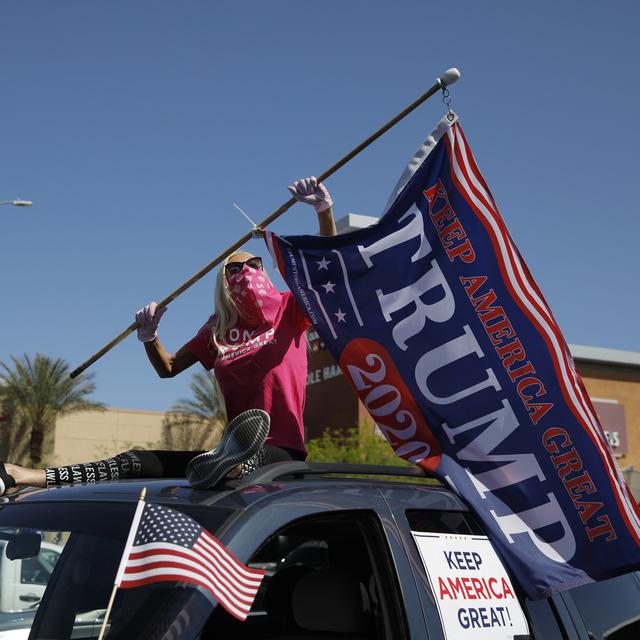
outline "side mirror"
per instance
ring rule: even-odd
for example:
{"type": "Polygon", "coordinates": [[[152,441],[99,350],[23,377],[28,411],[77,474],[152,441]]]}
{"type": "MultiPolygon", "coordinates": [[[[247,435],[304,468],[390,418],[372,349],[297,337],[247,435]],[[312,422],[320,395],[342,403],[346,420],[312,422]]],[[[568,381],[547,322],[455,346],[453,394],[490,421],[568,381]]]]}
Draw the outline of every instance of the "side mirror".
{"type": "Polygon", "coordinates": [[[39,533],[29,532],[20,532],[11,537],[7,543],[5,552],[7,559],[12,560],[35,557],[39,554],[41,546],[41,537],[39,533]]]}

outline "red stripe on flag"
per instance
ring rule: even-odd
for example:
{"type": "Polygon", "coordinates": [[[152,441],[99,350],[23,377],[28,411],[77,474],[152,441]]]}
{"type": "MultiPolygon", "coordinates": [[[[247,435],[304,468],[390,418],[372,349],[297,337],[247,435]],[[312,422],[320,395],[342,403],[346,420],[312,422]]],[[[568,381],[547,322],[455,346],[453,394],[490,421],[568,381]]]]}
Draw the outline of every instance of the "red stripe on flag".
{"type": "MultiPolygon", "coordinates": [[[[170,547],[162,543],[162,547],[158,548],[149,548],[142,551],[135,551],[130,554],[130,560],[141,560],[153,558],[154,556],[164,554],[188,559],[206,566],[230,579],[236,580],[240,585],[238,586],[247,585],[250,590],[257,583],[259,584],[264,573],[258,570],[248,570],[251,575],[247,577],[229,568],[224,562],[224,558],[212,558],[208,552],[202,552],[197,541],[192,550],[180,546],[170,547]]],[[[132,568],[143,565],[131,564],[132,568]]]]}
{"type": "Polygon", "coordinates": [[[240,619],[245,619],[251,607],[264,575],[264,571],[249,569],[237,560],[223,545],[204,530],[191,548],[175,545],[169,542],[159,542],[133,547],[127,561],[123,578],[120,587],[131,588],[154,582],[165,581],[177,581],[190,583],[206,589],[231,614],[240,619]]]}
{"type": "Polygon", "coordinates": [[[206,590],[233,616],[243,621],[245,620],[251,607],[248,607],[227,598],[223,595],[218,593],[216,589],[212,588],[209,582],[189,577],[182,574],[173,574],[168,572],[135,580],[128,580],[126,584],[121,585],[122,588],[133,588],[157,582],[184,582],[195,585],[206,590]]]}
{"type": "Polygon", "coordinates": [[[589,426],[588,421],[597,422],[595,416],[591,415],[582,395],[573,383],[577,383],[575,376],[567,382],[567,374],[573,374],[573,368],[568,360],[566,344],[554,318],[544,300],[538,302],[528,289],[532,283],[524,281],[517,268],[521,266],[514,253],[514,244],[499,213],[492,208],[473,183],[465,163],[469,155],[457,142],[454,152],[456,166],[467,182],[468,190],[456,177],[455,180],[461,191],[489,233],[497,255],[504,280],[514,299],[540,333],[547,345],[565,401],[582,427],[587,432],[597,448],[611,476],[614,470],[614,480],[617,484],[619,480],[615,471],[615,466],[605,453],[608,449],[596,429],[594,438],[593,424],[589,426]],[[500,236],[505,246],[505,252],[509,261],[513,276],[509,275],[506,263],[501,254],[498,237],[485,218],[489,215],[501,232],[500,236]],[[546,316],[547,327],[543,326],[527,307],[529,303],[540,315],[546,316]],[[476,197],[487,210],[486,215],[479,210],[472,198],[468,198],[469,192],[476,197]],[[523,291],[520,297],[512,285],[511,276],[523,291]],[[570,390],[578,394],[575,400],[570,397],[570,390]],[[586,415],[587,421],[580,416],[580,407],[586,415]],[[554,346],[549,337],[554,337],[558,343],[554,346]],[[561,359],[556,355],[559,350],[561,359]],[[565,372],[560,368],[564,365],[565,372]]]}
{"type": "Polygon", "coordinates": [[[278,236],[272,232],[268,231],[265,231],[264,239],[271,254],[277,265],[277,269],[284,278],[285,270],[284,261],[281,250],[278,236]]]}
{"type": "MultiPolygon", "coordinates": [[[[511,260],[515,280],[522,288],[524,297],[540,313],[547,316],[548,325],[546,330],[526,309],[521,307],[544,338],[548,348],[564,398],[579,423],[595,444],[613,482],[626,497],[624,483],[611,456],[608,446],[604,439],[601,428],[591,404],[584,395],[575,371],[569,360],[568,349],[556,321],[540,293],[540,302],[529,292],[528,287],[538,292],[537,286],[528,272],[521,263],[519,254],[511,238],[497,209],[487,208],[489,214],[500,229],[505,242],[508,256],[511,260]],[[547,338],[550,332],[557,340],[556,349],[547,338]],[[576,399],[571,398],[571,392],[576,393],[576,399]],[[513,265],[522,269],[522,274],[513,265]],[[564,364],[564,372],[560,369],[564,364]],[[582,409],[583,416],[579,415],[582,409]]],[[[456,133],[463,143],[456,145],[456,156],[458,166],[474,195],[481,196],[471,180],[466,164],[471,165],[470,159],[472,155],[468,148],[461,128],[457,127],[456,133]]],[[[508,274],[504,273],[506,283],[510,286],[508,274]]],[[[482,198],[484,206],[487,206],[487,200],[482,198]]],[[[633,502],[633,508],[637,513],[637,507],[633,502]]],[[[473,175],[474,179],[479,180],[477,175],[473,175]]],[[[475,206],[474,210],[481,215],[475,206]]],[[[517,295],[513,298],[518,301],[517,295]]]]}
{"type": "Polygon", "coordinates": [[[228,576],[222,576],[215,571],[197,566],[198,561],[191,559],[196,566],[185,562],[180,562],[179,559],[169,560],[165,558],[161,558],[155,561],[152,559],[139,565],[128,566],[125,572],[126,579],[137,574],[167,567],[173,569],[182,567],[186,570],[194,572],[210,580],[222,591],[227,595],[231,597],[236,597],[240,599],[250,599],[255,593],[259,587],[259,583],[250,588],[242,587],[238,587],[228,576]]]}
{"type": "MultiPolygon", "coordinates": [[[[521,266],[519,256],[515,256],[515,245],[499,213],[491,207],[487,201],[474,185],[465,164],[465,160],[470,160],[465,150],[461,149],[459,144],[456,144],[454,154],[457,167],[464,177],[471,192],[487,210],[486,214],[479,210],[472,198],[468,197],[467,189],[456,177],[455,182],[485,227],[491,239],[503,275],[503,279],[514,300],[543,337],[547,345],[566,403],[571,407],[574,403],[562,387],[562,382],[566,382],[566,373],[561,370],[559,360],[555,352],[554,346],[549,339],[549,333],[556,339],[566,369],[571,371],[571,367],[566,357],[566,348],[564,339],[551,312],[543,298],[539,302],[528,290],[531,287],[536,293],[538,288],[530,286],[533,280],[525,282],[517,268],[521,266]],[[500,247],[498,235],[487,221],[488,216],[501,231],[499,235],[505,247],[504,251],[509,261],[509,266],[514,275],[511,276],[500,247]],[[531,305],[540,314],[544,316],[548,324],[546,328],[536,319],[527,305],[531,305]],[[511,277],[522,290],[521,296],[516,292],[512,284],[511,277]]],[[[586,428],[584,422],[576,415],[582,426],[586,428]]],[[[461,133],[460,129],[455,133],[461,133]]]]}
{"type": "Polygon", "coordinates": [[[631,518],[640,516],[640,510],[634,502],[629,503],[628,494],[607,446],[602,440],[601,430],[593,428],[599,423],[582,396],[574,374],[572,382],[562,370],[556,351],[560,352],[565,370],[573,375],[573,369],[567,358],[565,341],[547,304],[518,254],[514,255],[517,251],[504,222],[498,212],[495,203],[473,159],[472,153],[460,145],[467,145],[460,127],[456,122],[446,138],[446,146],[452,168],[452,180],[485,228],[491,241],[505,284],[521,310],[537,328],[548,348],[564,398],[578,422],[589,435],[605,464],[620,512],[633,536],[640,542],[640,522],[634,524],[627,515],[631,511],[631,518]],[[489,215],[498,228],[505,247],[506,258],[502,252],[498,236],[487,219],[489,215]],[[537,320],[527,305],[531,305],[547,322],[546,328],[537,320]],[[485,188],[486,195],[478,189],[471,178],[469,170],[473,171],[473,178],[485,188]],[[510,277],[515,280],[522,291],[522,296],[515,291],[510,277]],[[455,168],[463,175],[468,187],[462,183],[456,174],[455,168]],[[482,212],[474,200],[475,196],[484,207],[487,213],[482,212]],[[580,407],[587,417],[585,421],[580,414],[580,407]],[[552,343],[552,336],[558,342],[556,348],[552,343]],[[576,400],[572,400],[570,390],[576,394],[576,400]],[[510,261],[511,276],[505,260],[510,261]],[[461,140],[451,141],[458,133],[461,140]],[[519,273],[518,266],[522,268],[523,273],[519,273]]]}
{"type": "Polygon", "coordinates": [[[208,549],[213,547],[218,558],[235,571],[239,579],[245,577],[251,580],[258,576],[262,579],[264,571],[252,569],[248,568],[242,563],[215,538],[205,530],[201,535],[197,543],[208,549]]]}
{"type": "MultiPolygon", "coordinates": [[[[188,558],[193,564],[182,562],[177,558],[174,560],[168,560],[164,558],[156,560],[152,558],[142,564],[130,566],[128,565],[125,571],[125,580],[137,574],[158,569],[184,569],[198,574],[211,581],[228,596],[251,601],[260,584],[252,588],[240,587],[228,580],[228,576],[222,576],[217,572],[206,567],[198,566],[198,560],[192,558],[188,558]]],[[[163,553],[155,555],[168,555],[167,553],[163,553]]]]}
{"type": "Polygon", "coordinates": [[[552,328],[557,330],[557,336],[563,340],[562,336],[549,305],[532,277],[517,248],[509,232],[492,195],[480,171],[470,150],[462,129],[459,125],[455,125],[455,134],[462,140],[461,154],[464,153],[465,162],[459,163],[468,179],[471,175],[483,186],[484,194],[475,187],[472,180],[468,180],[468,184],[476,195],[483,200],[494,221],[499,227],[505,240],[508,252],[513,262],[517,262],[524,272],[525,285],[517,269],[513,271],[524,289],[525,295],[527,294],[527,287],[533,289],[537,297],[531,297],[530,301],[542,313],[546,315],[552,324],[552,328]]]}

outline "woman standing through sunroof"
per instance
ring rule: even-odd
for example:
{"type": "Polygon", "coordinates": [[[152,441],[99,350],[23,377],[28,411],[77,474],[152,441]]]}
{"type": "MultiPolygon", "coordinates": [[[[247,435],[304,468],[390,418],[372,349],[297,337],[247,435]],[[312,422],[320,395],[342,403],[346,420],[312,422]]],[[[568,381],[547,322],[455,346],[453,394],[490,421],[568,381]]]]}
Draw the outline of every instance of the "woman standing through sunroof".
{"type": "MultiPolygon", "coordinates": [[[[106,460],[38,470],[0,463],[0,493],[14,486],[52,486],[61,484],[135,477],[186,477],[197,488],[213,487],[225,477],[239,477],[272,462],[305,459],[303,413],[306,387],[307,361],[305,333],[310,323],[290,292],[279,292],[264,270],[262,259],[247,252],[238,252],[227,257],[217,275],[215,291],[215,311],[194,337],[175,353],[167,351],[158,336],[158,326],[165,309],[152,302],[137,312],[138,334],[150,362],[160,377],[174,377],[199,362],[208,370],[213,370],[222,393],[229,422],[217,447],[210,452],[130,450],[106,460]]],[[[326,188],[311,177],[296,181],[288,188],[295,198],[314,207],[318,218],[320,235],[336,235],[331,199],[326,188]]]]}

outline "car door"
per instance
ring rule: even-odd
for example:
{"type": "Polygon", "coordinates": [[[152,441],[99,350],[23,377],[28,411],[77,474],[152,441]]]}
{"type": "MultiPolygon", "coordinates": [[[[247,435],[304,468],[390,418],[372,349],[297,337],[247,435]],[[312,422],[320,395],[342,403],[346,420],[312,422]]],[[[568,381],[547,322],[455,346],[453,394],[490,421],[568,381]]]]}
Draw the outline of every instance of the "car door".
{"type": "Polygon", "coordinates": [[[413,538],[407,517],[407,512],[412,509],[421,509],[432,510],[436,512],[448,512],[459,511],[465,507],[453,494],[428,485],[418,485],[414,487],[385,485],[379,489],[381,495],[387,504],[391,512],[403,553],[407,559],[416,585],[419,599],[427,629],[427,637],[431,640],[445,640],[441,623],[429,583],[418,548],[413,538]]]}
{"type": "MultiPolygon", "coordinates": [[[[606,581],[583,586],[545,598],[532,601],[517,591],[517,584],[513,581],[521,608],[528,623],[530,638],[536,640],[633,640],[640,636],[640,577],[633,573],[606,581]]],[[[444,640],[445,635],[429,580],[412,531],[435,531],[463,537],[483,533],[481,526],[458,498],[446,490],[386,488],[381,493],[389,505],[414,572],[429,629],[429,637],[435,640],[444,640]]],[[[475,638],[475,633],[465,633],[464,638],[475,638]]],[[[483,637],[482,630],[478,630],[478,637],[483,637]]]]}
{"type": "Polygon", "coordinates": [[[219,537],[238,558],[252,566],[266,570],[267,575],[248,620],[241,626],[221,608],[217,608],[202,637],[253,637],[276,638],[324,632],[327,638],[349,633],[374,640],[424,640],[428,638],[414,578],[387,505],[374,486],[345,483],[330,485],[325,480],[322,486],[311,486],[274,493],[241,514],[219,537]],[[307,608],[301,598],[308,598],[307,608]]]}

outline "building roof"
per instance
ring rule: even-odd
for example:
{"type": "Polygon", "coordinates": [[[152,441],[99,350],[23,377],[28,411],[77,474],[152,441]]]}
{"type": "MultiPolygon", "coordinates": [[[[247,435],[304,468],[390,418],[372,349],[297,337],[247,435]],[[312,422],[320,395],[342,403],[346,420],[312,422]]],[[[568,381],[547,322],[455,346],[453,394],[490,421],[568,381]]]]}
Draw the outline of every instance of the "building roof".
{"type": "Polygon", "coordinates": [[[372,216],[352,213],[348,213],[347,215],[336,221],[336,226],[338,233],[345,233],[370,226],[378,222],[379,218],[372,216]]]}
{"type": "Polygon", "coordinates": [[[640,353],[638,352],[580,345],[569,345],[572,356],[578,361],[605,364],[609,364],[634,367],[640,367],[640,353]]]}

